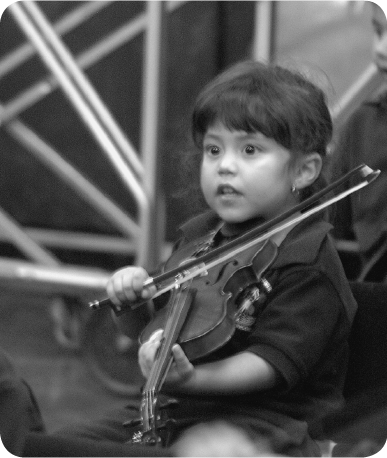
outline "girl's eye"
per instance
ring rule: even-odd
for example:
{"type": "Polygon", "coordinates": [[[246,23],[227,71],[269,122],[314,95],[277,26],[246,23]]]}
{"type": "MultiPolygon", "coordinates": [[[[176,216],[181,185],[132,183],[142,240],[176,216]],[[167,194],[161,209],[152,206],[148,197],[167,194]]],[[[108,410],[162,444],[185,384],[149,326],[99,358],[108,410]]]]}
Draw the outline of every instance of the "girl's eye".
{"type": "Polygon", "coordinates": [[[244,148],[244,152],[248,155],[254,155],[258,150],[255,146],[251,145],[248,145],[244,148]]]}
{"type": "Polygon", "coordinates": [[[212,145],[207,145],[209,146],[205,147],[205,151],[211,156],[217,156],[220,152],[220,148],[216,146],[212,145]]]}

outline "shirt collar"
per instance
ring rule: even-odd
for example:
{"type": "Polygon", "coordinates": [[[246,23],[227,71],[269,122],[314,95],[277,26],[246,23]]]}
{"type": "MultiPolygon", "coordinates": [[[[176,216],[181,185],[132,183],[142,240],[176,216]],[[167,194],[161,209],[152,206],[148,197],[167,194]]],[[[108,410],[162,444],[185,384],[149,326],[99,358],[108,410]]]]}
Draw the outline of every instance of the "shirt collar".
{"type": "MultiPolygon", "coordinates": [[[[272,267],[277,268],[290,264],[311,264],[315,260],[323,240],[332,228],[332,225],[325,221],[321,215],[313,215],[295,226],[287,235],[280,247],[278,255],[272,267]]],[[[187,240],[192,240],[212,231],[214,233],[219,226],[220,218],[212,211],[208,211],[193,218],[180,227],[187,240]]]]}

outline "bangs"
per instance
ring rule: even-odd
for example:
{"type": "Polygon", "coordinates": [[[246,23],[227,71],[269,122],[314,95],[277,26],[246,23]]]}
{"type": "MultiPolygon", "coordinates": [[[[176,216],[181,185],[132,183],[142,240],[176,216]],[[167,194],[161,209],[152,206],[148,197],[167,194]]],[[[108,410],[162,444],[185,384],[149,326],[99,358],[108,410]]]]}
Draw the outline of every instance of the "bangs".
{"type": "Polygon", "coordinates": [[[216,93],[205,98],[202,103],[197,105],[193,118],[193,130],[194,141],[197,147],[201,148],[204,135],[209,128],[218,123],[223,124],[227,129],[243,131],[251,133],[255,132],[259,132],[269,138],[272,138],[285,147],[290,149],[290,136],[287,124],[277,113],[278,109],[272,110],[279,106],[278,98],[275,102],[275,97],[270,97],[270,104],[268,101],[268,94],[254,90],[250,92],[234,90],[231,91],[227,91],[220,93],[216,93]]]}
{"type": "Polygon", "coordinates": [[[205,88],[196,101],[192,116],[192,135],[196,146],[201,149],[204,136],[208,129],[216,124],[220,123],[230,130],[244,131],[250,133],[259,132],[296,154],[307,154],[315,151],[325,157],[328,143],[331,139],[332,133],[332,122],[323,91],[300,75],[278,66],[266,66],[257,62],[246,62],[235,66],[217,78],[205,88]]]}

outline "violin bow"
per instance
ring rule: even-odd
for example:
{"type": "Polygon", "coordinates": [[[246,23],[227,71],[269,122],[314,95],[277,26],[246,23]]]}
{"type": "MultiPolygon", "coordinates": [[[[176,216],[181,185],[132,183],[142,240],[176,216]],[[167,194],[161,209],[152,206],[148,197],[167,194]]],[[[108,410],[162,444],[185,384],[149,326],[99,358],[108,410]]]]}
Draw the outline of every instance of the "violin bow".
{"type": "MultiPolygon", "coordinates": [[[[343,176],[299,204],[269,221],[260,225],[220,247],[216,248],[205,254],[186,262],[182,265],[154,277],[149,277],[143,284],[144,288],[156,285],[157,291],[151,299],[155,298],[183,283],[204,273],[211,268],[232,258],[247,249],[270,238],[275,234],[321,211],[371,183],[379,176],[380,170],[374,170],[362,163],[343,176]],[[352,187],[321,203],[309,209],[312,205],[332,191],[351,179],[357,179],[357,183],[352,187]],[[291,219],[289,217],[302,212],[291,219]]],[[[140,299],[132,302],[126,301],[117,306],[108,298],[88,303],[94,311],[108,306],[112,308],[117,315],[123,313],[129,309],[132,310],[140,306],[149,300],[140,299]]]]}

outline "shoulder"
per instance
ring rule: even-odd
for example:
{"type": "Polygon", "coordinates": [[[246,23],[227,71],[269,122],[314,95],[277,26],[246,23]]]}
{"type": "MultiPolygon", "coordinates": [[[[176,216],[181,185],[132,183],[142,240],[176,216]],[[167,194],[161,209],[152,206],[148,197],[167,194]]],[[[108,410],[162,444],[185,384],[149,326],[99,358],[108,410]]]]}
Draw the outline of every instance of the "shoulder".
{"type": "Polygon", "coordinates": [[[332,229],[332,225],[324,220],[320,216],[308,218],[300,223],[291,230],[279,248],[278,256],[274,264],[276,268],[292,264],[300,264],[309,265],[315,263],[324,241],[326,241],[329,233],[332,229]]]}
{"type": "Polygon", "coordinates": [[[281,277],[292,276],[293,280],[298,277],[300,280],[300,285],[305,284],[303,279],[310,278],[319,278],[321,289],[326,291],[333,299],[333,294],[344,308],[349,320],[353,320],[357,307],[341,262],[330,233],[332,227],[330,224],[318,217],[319,218],[308,219],[301,223],[292,230],[284,241],[279,250],[278,257],[273,265],[273,269],[278,269],[281,273],[281,277]]]}

